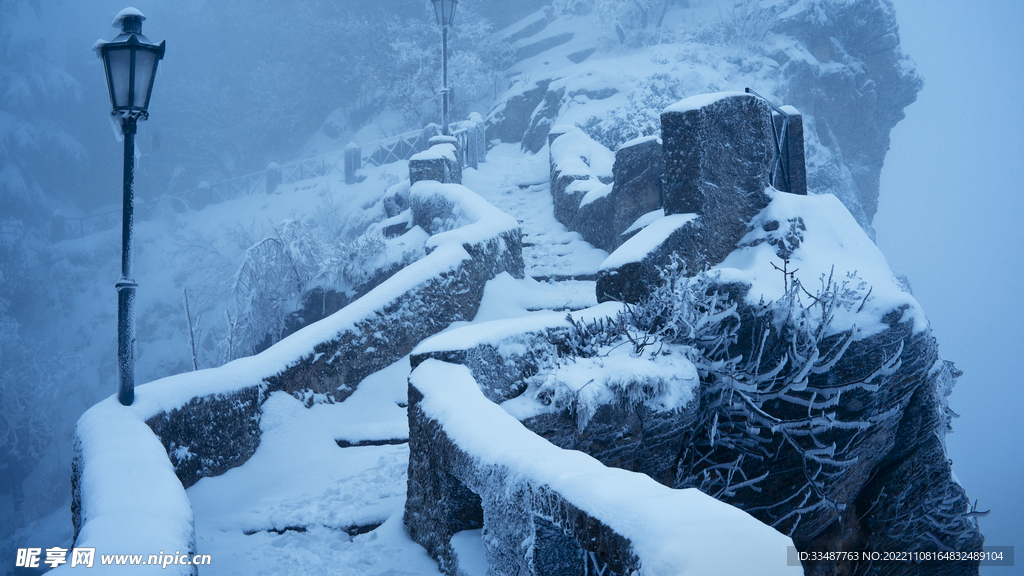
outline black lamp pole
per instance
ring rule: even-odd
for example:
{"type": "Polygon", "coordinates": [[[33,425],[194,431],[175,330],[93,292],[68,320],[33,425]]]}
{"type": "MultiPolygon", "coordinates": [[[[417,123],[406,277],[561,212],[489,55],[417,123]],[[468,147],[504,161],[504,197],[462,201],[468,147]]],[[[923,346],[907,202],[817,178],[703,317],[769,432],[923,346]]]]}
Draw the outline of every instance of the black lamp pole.
{"type": "Polygon", "coordinates": [[[133,277],[133,238],[134,166],[135,137],[137,129],[137,116],[133,114],[122,115],[121,125],[124,144],[122,240],[121,278],[115,285],[118,295],[118,379],[119,385],[118,398],[122,405],[130,406],[134,399],[134,366],[136,338],[135,333],[135,293],[137,285],[133,277]]]}
{"type": "Polygon", "coordinates": [[[442,134],[446,136],[449,135],[449,99],[448,76],[448,26],[444,26],[442,34],[443,68],[443,103],[442,126],[442,134]]]}
{"type": "Polygon", "coordinates": [[[94,47],[99,57],[103,59],[113,116],[120,116],[124,147],[122,242],[121,277],[115,286],[118,292],[118,399],[122,405],[129,406],[134,402],[135,319],[135,293],[137,285],[133,277],[133,226],[135,137],[138,121],[148,119],[148,107],[158,62],[164,55],[165,43],[153,44],[141,33],[142,22],[146,18],[138,10],[127,8],[117,15],[112,26],[121,28],[121,33],[112,42],[98,41],[94,47]]]}
{"type": "Polygon", "coordinates": [[[443,97],[442,120],[442,135],[449,135],[449,103],[450,93],[448,85],[448,33],[449,29],[452,25],[458,0],[432,0],[434,7],[438,25],[442,26],[442,51],[443,73],[443,97]]]}

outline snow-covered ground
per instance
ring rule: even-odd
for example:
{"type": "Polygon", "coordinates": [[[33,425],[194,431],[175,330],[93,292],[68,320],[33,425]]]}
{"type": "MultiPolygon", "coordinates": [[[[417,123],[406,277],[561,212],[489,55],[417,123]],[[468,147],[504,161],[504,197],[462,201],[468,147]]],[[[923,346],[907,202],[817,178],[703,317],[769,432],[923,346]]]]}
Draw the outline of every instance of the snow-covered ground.
{"type": "MultiPolygon", "coordinates": [[[[436,564],[406,533],[402,521],[405,497],[408,452],[407,443],[339,447],[338,439],[351,443],[384,443],[407,439],[406,398],[409,363],[407,357],[364,380],[353,395],[340,404],[317,404],[307,410],[300,401],[284,393],[273,393],[264,406],[261,442],[254,455],[242,466],[215,478],[204,478],[186,491],[194,511],[198,552],[212,555],[213,563],[201,570],[205,574],[439,574],[436,564]]],[[[576,232],[569,232],[554,219],[547,178],[547,154],[522,154],[515,145],[500,145],[491,150],[485,164],[464,171],[464,184],[487,200],[517,218],[524,228],[526,279],[517,280],[504,273],[489,283],[474,323],[591,307],[597,304],[593,280],[535,281],[532,276],[593,276],[607,254],[585,243],[576,232]]],[[[463,536],[459,543],[460,553],[481,559],[480,543],[463,536]]]]}
{"type": "Polygon", "coordinates": [[[211,565],[202,569],[203,574],[377,574],[438,575],[436,563],[406,533],[401,519],[406,490],[407,444],[339,447],[338,439],[355,443],[367,440],[403,440],[409,437],[405,409],[409,359],[404,359],[364,380],[357,391],[343,403],[316,405],[308,409],[292,396],[282,392],[274,393],[263,406],[261,443],[255,454],[242,466],[217,477],[202,479],[187,491],[194,510],[198,551],[213,556],[211,565]]]}

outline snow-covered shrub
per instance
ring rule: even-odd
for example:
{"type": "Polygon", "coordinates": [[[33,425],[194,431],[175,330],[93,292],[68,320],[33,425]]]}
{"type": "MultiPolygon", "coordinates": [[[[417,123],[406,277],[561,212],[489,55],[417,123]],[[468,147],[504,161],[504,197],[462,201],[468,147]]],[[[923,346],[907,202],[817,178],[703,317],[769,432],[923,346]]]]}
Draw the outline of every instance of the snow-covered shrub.
{"type": "Polygon", "coordinates": [[[393,250],[376,225],[372,225],[362,234],[350,239],[339,239],[334,228],[329,229],[318,222],[292,218],[276,227],[274,235],[265,238],[249,247],[233,281],[234,309],[227,313],[227,329],[220,346],[220,351],[227,361],[250,354],[276,342],[288,331],[289,318],[302,308],[304,296],[315,290],[335,292],[351,299],[365,288],[381,280],[383,276],[414,261],[423,255],[421,246],[401,244],[396,238],[393,250]]]}
{"type": "Polygon", "coordinates": [[[384,237],[378,232],[369,232],[352,240],[342,242],[332,248],[330,255],[322,267],[318,276],[323,282],[325,287],[341,292],[349,292],[371,280],[380,266],[381,256],[385,253],[386,245],[384,237]]]}
{"type": "Polygon", "coordinates": [[[757,512],[758,517],[791,535],[803,515],[836,506],[824,489],[826,480],[839,476],[858,459],[850,454],[857,436],[898,413],[866,414],[845,421],[836,416],[841,395],[877,391],[882,378],[901,367],[902,344],[862,374],[840,383],[816,376],[825,375],[836,366],[855,339],[856,327],[836,331],[832,323],[838,311],[855,312],[871,292],[864,282],[852,275],[839,282],[829,275],[813,295],[782,267],[785,296],[773,302],[762,302],[739,314],[730,294],[722,294],[720,281],[707,273],[692,279],[666,271],[667,282],[643,305],[654,322],[648,326],[664,339],[689,344],[695,353],[692,358],[702,377],[699,419],[684,440],[676,481],[677,487],[696,487],[711,495],[742,505],[741,489],[759,491],[759,484],[771,473],[767,463],[788,451],[803,468],[805,481],[782,489],[776,501],[757,512]]]}
{"type": "Polygon", "coordinates": [[[759,0],[734,0],[732,7],[720,11],[720,19],[706,25],[696,32],[697,38],[706,43],[730,46],[746,51],[754,51],[763,50],[777,16],[775,7],[762,8],[759,0]]]}
{"type": "Polygon", "coordinates": [[[868,429],[897,415],[895,411],[843,420],[836,415],[840,396],[858,391],[876,392],[882,378],[901,367],[902,344],[860,375],[838,383],[822,377],[836,366],[854,341],[857,327],[837,331],[832,324],[837,313],[857,312],[871,290],[856,275],[840,280],[824,276],[816,293],[810,293],[783,267],[784,297],[752,306],[741,301],[744,286],[724,284],[715,270],[688,278],[678,260],[662,271],[663,284],[644,301],[613,318],[591,323],[574,323],[562,358],[549,368],[535,394],[560,408],[569,410],[582,430],[596,405],[609,402],[646,403],[670,390],[670,371],[652,371],[634,361],[642,359],[649,365],[672,365],[675,371],[687,360],[701,381],[696,398],[695,423],[684,432],[675,486],[692,487],[742,507],[742,489],[760,492],[760,483],[768,477],[771,463],[784,451],[804,469],[805,482],[782,488],[776,502],[756,512],[758,517],[785,532],[793,533],[802,515],[835,506],[823,488],[826,479],[836,477],[857,460],[849,454],[856,439],[868,429]],[[638,374],[634,379],[621,379],[616,359],[625,349],[634,362],[628,367],[638,374]],[[584,378],[559,374],[574,364],[582,364],[584,378]]]}
{"type": "Polygon", "coordinates": [[[635,138],[659,134],[661,129],[660,113],[668,106],[686,97],[683,84],[679,77],[665,73],[659,73],[646,78],[628,95],[628,105],[613,110],[603,117],[592,116],[578,127],[592,138],[611,150],[615,150],[622,144],[635,138]]]}

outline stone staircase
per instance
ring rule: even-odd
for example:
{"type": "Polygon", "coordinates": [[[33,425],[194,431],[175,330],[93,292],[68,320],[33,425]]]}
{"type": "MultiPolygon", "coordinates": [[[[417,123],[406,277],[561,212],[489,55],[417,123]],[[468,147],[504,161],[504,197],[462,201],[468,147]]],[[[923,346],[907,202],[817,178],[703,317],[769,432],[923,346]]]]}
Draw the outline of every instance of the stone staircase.
{"type": "MultiPolygon", "coordinates": [[[[579,233],[568,230],[555,219],[550,189],[549,169],[546,152],[531,157],[505,156],[500,151],[488,155],[487,165],[481,164],[479,171],[464,173],[464,184],[499,209],[515,217],[521,226],[523,234],[523,257],[526,276],[546,285],[544,292],[559,291],[567,296],[567,307],[554,309],[579,309],[596,304],[594,297],[596,286],[595,282],[598,269],[608,253],[596,248],[584,240],[579,233]]],[[[534,310],[553,309],[550,303],[538,303],[534,310]]]]}

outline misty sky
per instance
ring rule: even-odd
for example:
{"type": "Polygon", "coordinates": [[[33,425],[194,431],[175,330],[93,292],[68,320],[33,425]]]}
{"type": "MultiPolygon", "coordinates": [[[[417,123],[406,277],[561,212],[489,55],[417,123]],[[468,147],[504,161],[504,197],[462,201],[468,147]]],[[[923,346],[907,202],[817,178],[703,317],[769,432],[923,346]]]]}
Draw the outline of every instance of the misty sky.
{"type": "MultiPolygon", "coordinates": [[[[981,522],[987,545],[1024,546],[1024,498],[1021,493],[1024,388],[1018,365],[1024,345],[1019,324],[1024,317],[1024,268],[1022,264],[1024,200],[1024,55],[1024,4],[1018,0],[894,0],[904,51],[913,57],[926,84],[917,101],[906,110],[907,118],[895,128],[882,176],[879,211],[874,221],[878,243],[895,272],[907,275],[940,343],[940,354],[965,372],[952,396],[951,407],[962,416],[953,422],[955,433],[947,437],[955,472],[972,500],[978,498],[979,509],[993,509],[981,522]]],[[[982,568],[982,574],[1009,574],[1006,568],[982,568]]]]}

